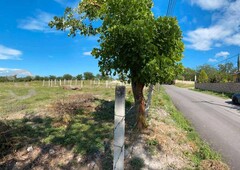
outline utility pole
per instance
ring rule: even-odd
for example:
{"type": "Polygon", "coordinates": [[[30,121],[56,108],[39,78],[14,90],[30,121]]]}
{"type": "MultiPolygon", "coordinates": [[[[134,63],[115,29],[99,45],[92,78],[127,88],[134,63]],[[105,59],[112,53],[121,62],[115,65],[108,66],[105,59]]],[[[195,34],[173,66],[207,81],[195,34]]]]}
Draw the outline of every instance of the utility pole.
{"type": "Polygon", "coordinates": [[[240,72],[240,54],[238,54],[238,59],[237,64],[238,68],[238,72],[240,72]]]}

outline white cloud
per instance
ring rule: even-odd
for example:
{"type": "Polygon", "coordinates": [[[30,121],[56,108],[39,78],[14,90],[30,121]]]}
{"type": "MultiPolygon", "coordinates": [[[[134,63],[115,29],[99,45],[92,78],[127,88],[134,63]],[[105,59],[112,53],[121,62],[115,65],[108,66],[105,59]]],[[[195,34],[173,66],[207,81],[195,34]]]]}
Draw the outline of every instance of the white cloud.
{"type": "Polygon", "coordinates": [[[208,61],[209,62],[217,62],[217,59],[213,58],[209,58],[208,61]]]}
{"type": "Polygon", "coordinates": [[[87,52],[84,52],[83,55],[86,56],[91,56],[91,54],[92,56],[91,51],[87,52]]]}
{"type": "Polygon", "coordinates": [[[240,33],[238,34],[236,34],[232,36],[228,37],[225,39],[226,43],[233,45],[240,46],[240,33]]]}
{"type": "Polygon", "coordinates": [[[211,47],[214,43],[214,41],[220,40],[226,36],[230,34],[230,30],[225,30],[224,27],[220,26],[221,25],[217,25],[209,28],[199,28],[193,31],[191,31],[187,33],[187,37],[186,37],[183,39],[192,44],[188,45],[186,46],[188,47],[197,50],[206,51],[211,49],[211,47]]]}
{"type": "Polygon", "coordinates": [[[46,12],[40,11],[39,11],[35,17],[29,17],[20,21],[18,27],[22,29],[33,31],[40,31],[49,33],[50,32],[56,32],[55,30],[50,28],[48,25],[49,22],[53,19],[54,15],[46,12]]]}
{"type": "Polygon", "coordinates": [[[0,60],[21,60],[20,56],[22,55],[22,52],[18,50],[7,47],[0,44],[0,60]]]}
{"type": "Polygon", "coordinates": [[[187,16],[182,17],[179,21],[179,23],[187,23],[188,21],[188,20],[187,16]]]}
{"type": "Polygon", "coordinates": [[[219,9],[227,5],[228,4],[228,0],[190,0],[191,2],[191,4],[195,4],[199,6],[201,8],[205,10],[214,10],[219,9]]]}
{"type": "Polygon", "coordinates": [[[230,53],[226,51],[222,51],[218,53],[215,55],[215,59],[216,58],[222,57],[227,58],[228,55],[229,57],[230,53]]]}
{"type": "Polygon", "coordinates": [[[228,5],[223,8],[221,12],[217,12],[212,14],[216,16],[219,16],[214,18],[214,23],[208,27],[202,28],[197,28],[196,30],[190,31],[188,32],[184,38],[185,41],[189,43],[185,45],[189,48],[197,50],[206,51],[212,49],[213,47],[217,47],[227,45],[233,45],[240,46],[240,32],[239,34],[240,29],[239,24],[240,26],[240,11],[239,13],[240,5],[240,0],[236,0],[236,1],[229,2],[228,5]]]}
{"type": "Polygon", "coordinates": [[[13,75],[20,76],[33,76],[32,73],[26,70],[22,69],[17,69],[13,68],[15,69],[7,68],[0,68],[0,76],[15,76],[13,75]]]}

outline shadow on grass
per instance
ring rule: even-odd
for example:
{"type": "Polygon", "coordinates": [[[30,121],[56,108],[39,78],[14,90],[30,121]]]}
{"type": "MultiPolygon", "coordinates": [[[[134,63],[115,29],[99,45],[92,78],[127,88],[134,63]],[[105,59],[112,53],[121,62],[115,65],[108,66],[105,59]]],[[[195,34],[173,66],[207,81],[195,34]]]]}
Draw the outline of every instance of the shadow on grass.
{"type": "MultiPolygon", "coordinates": [[[[80,165],[85,166],[90,162],[94,161],[100,169],[112,169],[113,160],[112,156],[111,145],[113,139],[114,101],[110,101],[95,99],[95,102],[99,103],[94,112],[83,113],[80,108],[79,113],[72,115],[70,121],[66,124],[59,122],[59,118],[31,116],[27,116],[23,119],[19,120],[4,121],[0,121],[0,160],[4,160],[7,155],[12,155],[12,159],[0,162],[0,169],[12,169],[18,161],[14,156],[15,153],[22,149],[27,150],[27,147],[32,146],[36,146],[40,147],[41,152],[39,152],[37,156],[18,168],[23,169],[30,169],[36,165],[45,168],[45,166],[50,166],[45,161],[44,165],[40,165],[43,156],[49,153],[50,149],[56,146],[64,147],[69,151],[73,151],[74,156],[66,164],[60,165],[56,163],[60,169],[69,169],[80,165]],[[77,155],[82,155],[81,162],[77,161],[77,155]],[[75,164],[78,162],[78,165],[75,164]]],[[[131,127],[132,122],[128,121],[127,126],[131,127]]],[[[128,107],[132,104],[126,101],[126,106],[128,107]]]]}

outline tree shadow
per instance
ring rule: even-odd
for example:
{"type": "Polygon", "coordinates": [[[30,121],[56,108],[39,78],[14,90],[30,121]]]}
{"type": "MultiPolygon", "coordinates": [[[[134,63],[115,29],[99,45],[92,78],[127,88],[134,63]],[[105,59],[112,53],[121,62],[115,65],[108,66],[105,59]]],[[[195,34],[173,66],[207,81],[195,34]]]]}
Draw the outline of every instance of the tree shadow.
{"type": "MultiPolygon", "coordinates": [[[[66,124],[62,123],[59,118],[51,117],[27,116],[20,120],[10,120],[0,121],[0,169],[31,169],[34,167],[41,167],[46,169],[57,167],[60,169],[66,169],[86,167],[91,169],[91,167],[97,167],[100,169],[112,169],[113,165],[112,147],[114,122],[114,101],[109,101],[98,99],[94,99],[93,103],[97,101],[98,105],[93,112],[84,113],[80,110],[84,109],[79,109],[79,112],[72,116],[70,121],[66,124]],[[59,161],[63,159],[60,155],[65,153],[71,155],[69,160],[59,161]],[[28,147],[33,145],[33,151],[27,151],[28,147]],[[21,158],[16,157],[16,154],[21,154],[21,158]],[[22,157],[27,157],[26,159],[22,160],[22,157]],[[54,152],[52,155],[50,151],[54,152]]],[[[126,124],[127,128],[131,127],[132,122],[127,119],[126,124]]],[[[126,105],[127,111],[130,107],[131,103],[127,100],[126,105]]],[[[127,115],[131,117],[133,115],[127,115]]]]}
{"type": "Polygon", "coordinates": [[[215,101],[208,101],[202,100],[204,101],[192,101],[195,103],[206,103],[212,105],[223,107],[236,110],[239,111],[240,111],[240,109],[239,105],[234,104],[232,101],[225,101],[225,102],[227,105],[214,102],[215,101]]]}

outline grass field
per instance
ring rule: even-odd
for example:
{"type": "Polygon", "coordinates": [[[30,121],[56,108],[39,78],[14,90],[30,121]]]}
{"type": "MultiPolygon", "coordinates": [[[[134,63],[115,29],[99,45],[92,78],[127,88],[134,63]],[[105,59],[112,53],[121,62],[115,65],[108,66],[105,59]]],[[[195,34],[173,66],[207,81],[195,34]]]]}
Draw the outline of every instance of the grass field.
{"type": "MultiPolygon", "coordinates": [[[[91,86],[89,82],[85,82],[84,88],[77,90],[66,90],[61,87],[43,87],[42,82],[16,83],[0,83],[0,169],[47,169],[51,168],[56,169],[112,169],[113,159],[113,139],[114,105],[114,88],[107,88],[104,84],[101,86],[91,86]]],[[[127,86],[126,99],[126,153],[131,153],[132,157],[127,157],[125,163],[127,169],[141,169],[146,164],[175,169],[193,169],[210,166],[220,167],[220,169],[226,169],[226,166],[220,162],[220,157],[210,149],[208,145],[201,141],[196,132],[192,129],[190,125],[175,108],[166,94],[163,89],[159,87],[155,89],[152,105],[148,119],[149,128],[141,134],[134,128],[136,115],[133,111],[128,111],[133,104],[133,98],[130,87],[131,86],[127,86]],[[137,148],[144,148],[140,154],[137,150],[132,149],[135,144],[137,148]]]]}
{"type": "MultiPolygon", "coordinates": [[[[114,101],[114,88],[97,87],[87,87],[87,85],[81,90],[76,91],[72,90],[65,90],[60,87],[42,87],[42,82],[33,82],[29,83],[0,83],[0,125],[1,129],[0,150],[1,150],[0,159],[7,159],[6,156],[17,150],[31,146],[35,147],[34,151],[40,149],[43,153],[50,148],[43,148],[49,145],[52,146],[57,146],[66,148],[74,153],[84,155],[81,161],[83,165],[94,155],[100,153],[105,153],[104,148],[105,150],[104,139],[106,142],[111,142],[113,137],[114,101]]],[[[132,99],[131,95],[127,95],[126,109],[131,106],[132,99]]],[[[105,169],[112,167],[111,158],[105,165],[105,169]]],[[[5,161],[2,166],[5,168],[11,166],[11,162],[5,161]]],[[[34,164],[34,161],[26,167],[19,166],[20,169],[24,168],[28,168],[34,164]]],[[[61,167],[64,163],[60,162],[53,166],[61,167]]],[[[108,156],[105,156],[103,162],[108,159],[108,156]]],[[[39,153],[34,154],[39,155],[39,153]]],[[[37,160],[41,161],[45,160],[37,160]]]]}

